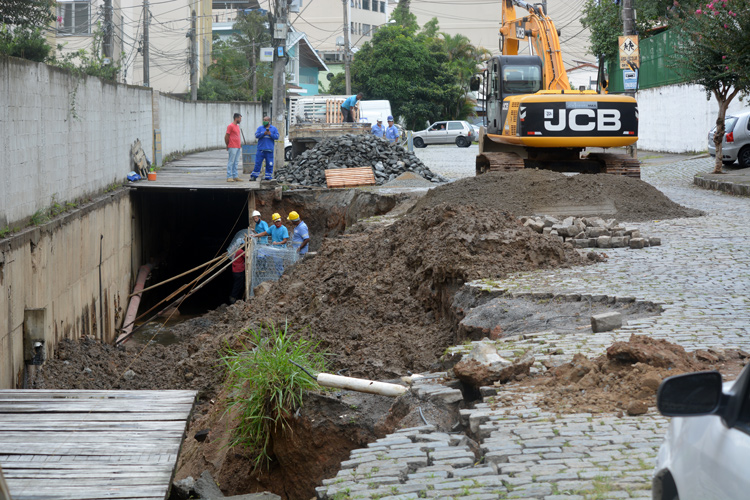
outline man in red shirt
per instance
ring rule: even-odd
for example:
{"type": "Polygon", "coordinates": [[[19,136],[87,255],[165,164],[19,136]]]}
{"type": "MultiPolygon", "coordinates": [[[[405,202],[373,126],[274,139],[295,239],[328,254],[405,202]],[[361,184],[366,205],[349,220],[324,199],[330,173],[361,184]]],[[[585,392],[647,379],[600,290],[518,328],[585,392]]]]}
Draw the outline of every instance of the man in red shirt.
{"type": "Polygon", "coordinates": [[[234,303],[242,298],[244,294],[245,284],[245,262],[244,245],[236,251],[232,263],[233,285],[229,300],[230,305],[234,303]]]}
{"type": "Polygon", "coordinates": [[[233,121],[227,128],[224,140],[229,154],[227,166],[227,182],[239,182],[240,180],[238,176],[238,164],[241,157],[241,134],[239,124],[241,123],[242,115],[236,112],[233,117],[233,121]]]}

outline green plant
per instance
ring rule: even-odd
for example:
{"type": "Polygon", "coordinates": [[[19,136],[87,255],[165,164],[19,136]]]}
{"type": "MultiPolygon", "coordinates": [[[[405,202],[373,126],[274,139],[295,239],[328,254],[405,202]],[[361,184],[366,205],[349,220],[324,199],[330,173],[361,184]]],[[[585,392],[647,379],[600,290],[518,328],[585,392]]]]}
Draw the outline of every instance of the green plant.
{"type": "Polygon", "coordinates": [[[306,339],[299,332],[291,333],[286,323],[283,328],[270,323],[254,329],[247,329],[244,335],[238,339],[238,348],[226,347],[221,358],[227,369],[227,382],[230,396],[227,411],[236,411],[239,423],[234,430],[230,446],[242,446],[252,449],[255,454],[253,465],[258,468],[268,464],[272,433],[282,431],[288,428],[288,419],[295,409],[301,406],[304,393],[318,388],[317,383],[291,362],[308,367],[314,371],[325,371],[325,355],[317,351],[319,343],[306,339]]]}
{"type": "Polygon", "coordinates": [[[37,226],[45,223],[49,221],[48,210],[46,209],[39,209],[32,215],[31,220],[31,225],[37,226]]]}

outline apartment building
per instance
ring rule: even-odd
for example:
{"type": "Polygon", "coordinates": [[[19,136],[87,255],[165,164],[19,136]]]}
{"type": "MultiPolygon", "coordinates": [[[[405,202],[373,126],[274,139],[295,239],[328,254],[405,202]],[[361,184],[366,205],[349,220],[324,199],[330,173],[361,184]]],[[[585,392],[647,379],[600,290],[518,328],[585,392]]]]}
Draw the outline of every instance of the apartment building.
{"type": "MultiPolygon", "coordinates": [[[[468,37],[474,45],[482,46],[495,54],[499,54],[499,31],[502,13],[500,1],[490,2],[483,0],[459,0],[435,2],[427,0],[411,0],[410,11],[417,16],[417,22],[421,26],[434,17],[438,18],[441,31],[451,35],[462,34],[468,37]]],[[[595,62],[593,56],[588,53],[589,43],[589,31],[581,26],[580,19],[585,0],[547,0],[548,13],[561,33],[560,38],[563,51],[563,58],[567,68],[577,67],[583,61],[595,62]]],[[[398,4],[398,0],[389,0],[391,11],[398,4]]],[[[520,17],[525,14],[524,9],[515,8],[520,17]]],[[[528,45],[521,47],[522,53],[529,53],[528,45]]]]}
{"type": "Polygon", "coordinates": [[[363,44],[372,39],[372,35],[382,26],[387,23],[390,12],[387,0],[350,0],[346,3],[339,0],[304,0],[298,13],[290,13],[290,21],[295,30],[305,33],[309,41],[317,50],[326,64],[342,63],[344,47],[344,8],[349,20],[349,28],[350,48],[355,53],[363,44]]]}

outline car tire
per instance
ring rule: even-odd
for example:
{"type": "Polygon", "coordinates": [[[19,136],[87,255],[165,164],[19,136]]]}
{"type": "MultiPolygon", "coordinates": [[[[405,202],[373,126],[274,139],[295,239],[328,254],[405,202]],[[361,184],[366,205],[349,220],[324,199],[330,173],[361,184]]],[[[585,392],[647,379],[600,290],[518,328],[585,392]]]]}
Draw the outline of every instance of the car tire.
{"type": "Polygon", "coordinates": [[[286,146],[284,153],[284,157],[285,161],[292,161],[293,157],[293,150],[292,146],[288,146],[287,148],[286,146]]]}
{"type": "Polygon", "coordinates": [[[455,141],[457,146],[462,148],[469,147],[471,143],[468,139],[462,136],[458,136],[455,141]]]}
{"type": "Polygon", "coordinates": [[[745,146],[739,152],[737,160],[739,164],[740,168],[750,168],[750,146],[745,146]]]}
{"type": "Polygon", "coordinates": [[[427,147],[426,146],[423,139],[419,137],[417,137],[413,139],[413,143],[414,147],[421,148],[427,147]]]}

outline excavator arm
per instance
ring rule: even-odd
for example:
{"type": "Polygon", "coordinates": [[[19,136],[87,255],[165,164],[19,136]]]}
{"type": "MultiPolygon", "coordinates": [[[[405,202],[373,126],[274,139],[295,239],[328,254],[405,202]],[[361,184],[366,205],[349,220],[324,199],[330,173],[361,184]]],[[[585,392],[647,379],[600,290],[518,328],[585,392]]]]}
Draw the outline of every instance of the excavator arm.
{"type": "Polygon", "coordinates": [[[528,38],[531,42],[537,55],[543,59],[544,83],[546,90],[571,90],[566,71],[564,67],[558,32],[553,22],[544,12],[540,5],[534,5],[521,0],[502,0],[502,24],[500,31],[503,42],[502,51],[503,55],[518,55],[519,43],[528,38]],[[515,7],[517,6],[526,10],[529,14],[519,18],[516,14],[515,7]]]}

